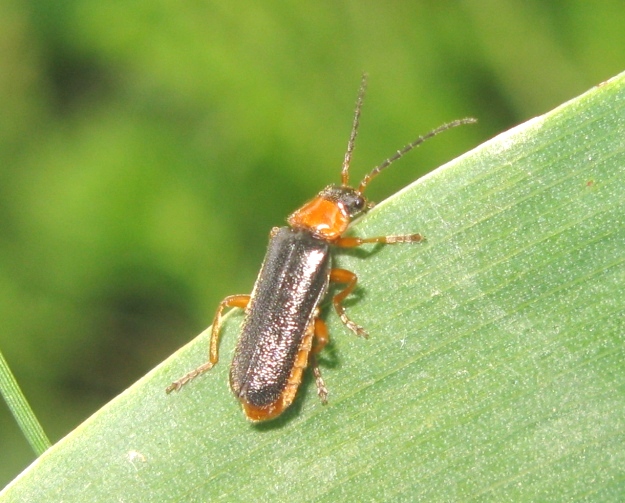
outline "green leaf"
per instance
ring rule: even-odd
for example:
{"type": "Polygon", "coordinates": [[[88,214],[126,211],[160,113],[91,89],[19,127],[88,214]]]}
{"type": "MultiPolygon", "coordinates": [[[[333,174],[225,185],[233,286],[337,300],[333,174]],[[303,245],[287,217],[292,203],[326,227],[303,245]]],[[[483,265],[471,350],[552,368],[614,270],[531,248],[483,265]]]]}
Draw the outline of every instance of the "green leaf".
{"type": "Polygon", "coordinates": [[[242,314],[236,313],[226,321],[219,365],[172,396],[163,392],[168,383],[207,359],[206,332],[135,384],[45,453],[0,495],[0,501],[155,501],[464,501],[471,500],[514,501],[623,500],[625,489],[625,73],[549,113],[501,135],[416,182],[382,204],[354,226],[354,233],[365,236],[419,232],[427,236],[427,243],[381,247],[340,254],[338,263],[358,273],[361,287],[347,304],[351,317],[371,333],[369,340],[355,338],[330,311],[327,317],[334,343],[322,354],[321,367],[330,393],[328,406],[320,405],[308,374],[292,407],[276,421],[257,425],[248,424],[227,387],[227,370],[242,314]]]}
{"type": "Polygon", "coordinates": [[[36,416],[19,386],[2,353],[0,351],[0,393],[34,452],[39,455],[49,448],[51,444],[36,416]]]}

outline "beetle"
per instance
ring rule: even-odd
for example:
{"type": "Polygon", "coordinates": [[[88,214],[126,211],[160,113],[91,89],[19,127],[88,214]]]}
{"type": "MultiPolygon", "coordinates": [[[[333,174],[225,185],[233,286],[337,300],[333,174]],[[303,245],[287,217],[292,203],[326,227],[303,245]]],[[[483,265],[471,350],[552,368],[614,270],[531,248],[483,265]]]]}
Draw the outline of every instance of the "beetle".
{"type": "Polygon", "coordinates": [[[319,397],[326,404],[328,392],[315,357],[330,340],[326,324],[319,316],[321,303],[331,283],[344,284],[344,288],[331,299],[334,307],[343,324],[358,336],[367,337],[367,331],[348,317],[342,303],[356,287],[358,277],[351,271],[332,267],[330,250],[334,247],[350,248],[372,243],[388,244],[418,243],[424,240],[421,234],[396,235],[362,238],[345,235],[352,220],[373,206],[362,194],[370,181],[387,167],[427,139],[447,129],[475,122],[472,118],[461,119],[441,126],[410,143],[369,172],[356,188],[349,185],[349,169],[358,129],[367,78],[366,73],[362,78],[348,144],[341,171],[341,185],[330,185],[288,217],[288,226],[272,228],[266,255],[251,295],[228,295],[219,305],[212,324],[208,361],[171,384],[165,391],[178,390],[189,381],[212,368],[218,361],[218,350],[223,311],[233,307],[245,309],[245,315],[230,371],[230,388],[239,400],[248,419],[254,422],[272,419],[280,415],[293,401],[306,367],[311,363],[319,397]]]}

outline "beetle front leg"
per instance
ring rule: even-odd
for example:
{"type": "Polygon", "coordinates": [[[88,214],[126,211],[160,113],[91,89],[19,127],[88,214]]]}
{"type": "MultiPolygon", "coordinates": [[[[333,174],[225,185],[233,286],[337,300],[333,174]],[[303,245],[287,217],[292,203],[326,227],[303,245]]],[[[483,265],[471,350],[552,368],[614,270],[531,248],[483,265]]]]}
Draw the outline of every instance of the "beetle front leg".
{"type": "MultiPolygon", "coordinates": [[[[357,276],[352,272],[342,269],[332,269],[330,275],[330,280],[334,282],[347,283],[347,287],[333,298],[333,303],[337,313],[344,324],[357,335],[363,337],[368,337],[367,332],[360,326],[354,322],[346,315],[344,306],[342,304],[343,300],[354,290],[357,282],[357,276]]],[[[370,243],[390,244],[409,243],[419,243],[426,239],[420,234],[410,234],[408,235],[401,235],[381,236],[368,238],[352,237],[342,237],[333,243],[336,246],[347,248],[351,248],[370,243]]]]}
{"type": "Polygon", "coordinates": [[[227,297],[220,302],[213,321],[211,332],[209,356],[209,360],[170,385],[166,389],[166,393],[170,393],[175,390],[178,391],[184,385],[196,377],[209,370],[218,362],[218,352],[219,340],[222,322],[222,314],[224,309],[230,307],[246,308],[250,300],[250,295],[233,295],[227,297]]]}
{"type": "Polygon", "coordinates": [[[411,234],[407,235],[401,235],[381,236],[369,238],[349,237],[340,237],[334,244],[339,247],[350,248],[359,246],[363,244],[372,243],[388,244],[411,243],[418,243],[423,241],[426,239],[420,234],[411,234]]]}

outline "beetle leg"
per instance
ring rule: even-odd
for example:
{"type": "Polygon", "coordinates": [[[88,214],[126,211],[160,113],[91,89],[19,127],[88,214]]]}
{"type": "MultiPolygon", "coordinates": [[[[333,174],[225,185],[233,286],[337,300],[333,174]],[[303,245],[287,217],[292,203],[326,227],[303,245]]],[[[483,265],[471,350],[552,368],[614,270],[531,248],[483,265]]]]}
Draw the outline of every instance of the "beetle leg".
{"type": "Polygon", "coordinates": [[[333,297],[333,303],[336,311],[342,322],[357,335],[365,338],[369,337],[364,328],[352,321],[345,313],[345,307],[341,304],[345,299],[355,288],[357,281],[357,276],[353,272],[343,269],[331,269],[329,281],[348,284],[343,290],[333,297]]]}
{"type": "Polygon", "coordinates": [[[217,309],[213,322],[211,332],[209,356],[209,360],[170,385],[166,389],[166,394],[174,390],[178,391],[181,387],[196,377],[209,370],[218,362],[218,347],[222,321],[222,314],[224,309],[228,307],[236,307],[245,309],[250,301],[250,295],[231,295],[222,300],[217,309]]]}
{"type": "Polygon", "coordinates": [[[250,295],[231,295],[222,300],[218,307],[213,321],[211,333],[209,358],[209,362],[207,362],[212,368],[218,361],[218,345],[222,322],[222,314],[224,309],[228,307],[237,307],[243,309],[247,307],[251,297],[250,295]]]}
{"type": "Polygon", "coordinates": [[[310,357],[310,361],[317,388],[317,392],[320,399],[323,405],[327,404],[328,391],[324,381],[315,355],[311,353],[310,357]]]}
{"type": "Polygon", "coordinates": [[[329,341],[329,335],[326,323],[320,318],[315,318],[314,323],[314,333],[313,346],[311,350],[312,354],[317,354],[323,350],[323,349],[329,341]]]}
{"type": "Polygon", "coordinates": [[[368,243],[394,244],[403,243],[416,243],[424,241],[426,239],[420,234],[411,234],[409,235],[402,235],[382,236],[369,238],[349,237],[341,237],[334,243],[336,246],[348,248],[355,247],[368,243]]]}
{"type": "Polygon", "coordinates": [[[309,358],[316,384],[318,395],[323,405],[327,404],[328,391],[322,376],[321,373],[316,356],[325,346],[329,341],[329,336],[327,327],[324,321],[319,318],[315,318],[314,323],[314,340],[312,349],[309,358]]]}

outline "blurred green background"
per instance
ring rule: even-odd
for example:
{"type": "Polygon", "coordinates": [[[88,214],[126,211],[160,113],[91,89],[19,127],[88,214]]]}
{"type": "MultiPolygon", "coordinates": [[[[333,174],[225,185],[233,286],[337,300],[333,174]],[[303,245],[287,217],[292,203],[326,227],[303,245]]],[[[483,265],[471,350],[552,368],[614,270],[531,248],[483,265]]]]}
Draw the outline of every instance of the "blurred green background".
{"type": "MultiPolygon", "coordinates": [[[[0,9],[0,347],[53,443],[211,323],[216,304],[227,294],[249,292],[264,252],[269,230],[326,184],[338,181],[361,72],[371,75],[352,170],[354,180],[418,135],[452,119],[475,115],[481,122],[433,139],[376,181],[368,192],[374,201],[382,199],[428,171],[503,130],[546,111],[625,69],[625,10],[619,1],[427,1],[213,2],[1,0],[0,9]]],[[[4,404],[0,409],[0,488],[31,462],[34,456],[4,404]]]]}

